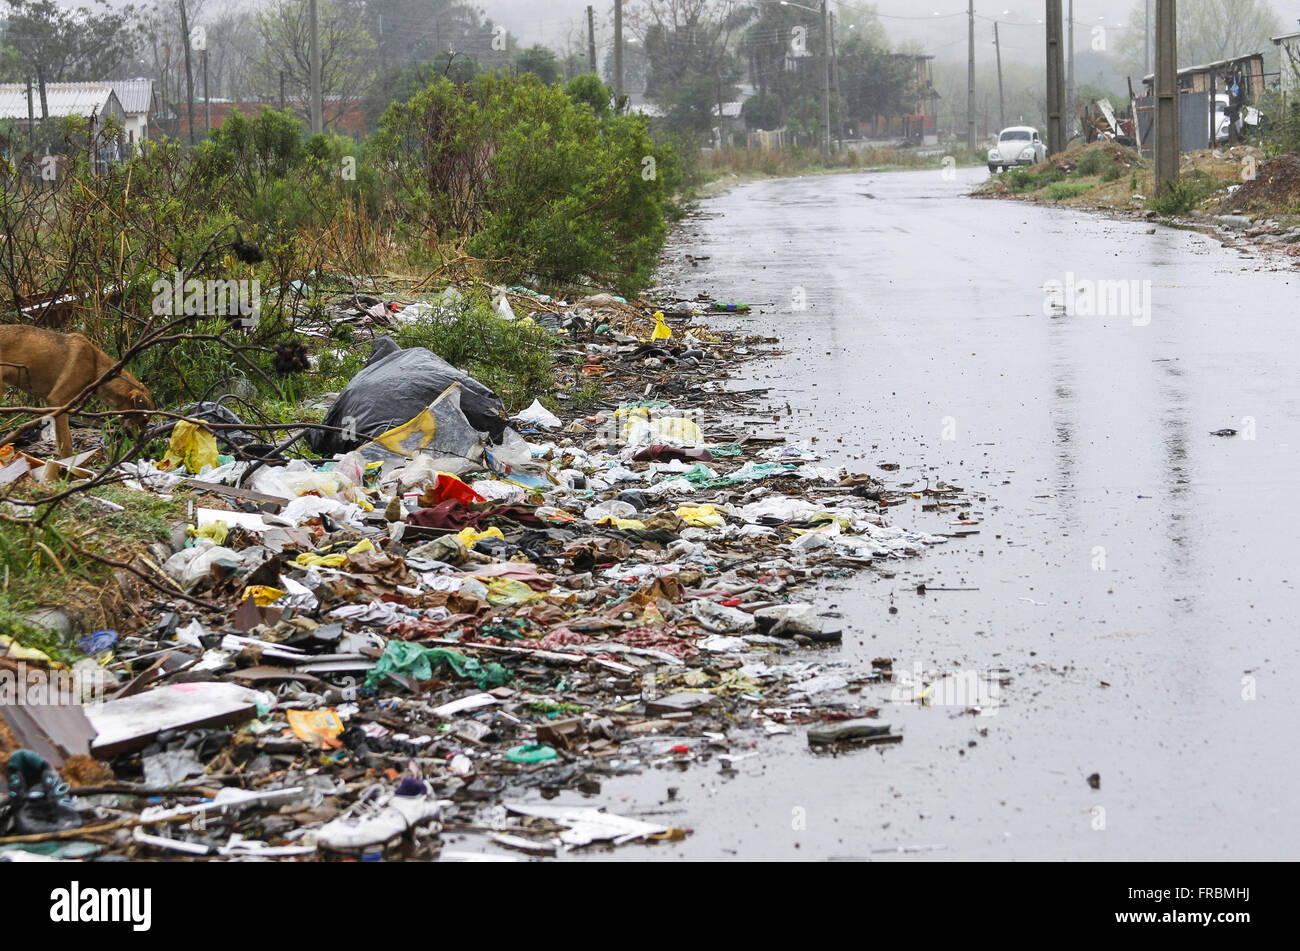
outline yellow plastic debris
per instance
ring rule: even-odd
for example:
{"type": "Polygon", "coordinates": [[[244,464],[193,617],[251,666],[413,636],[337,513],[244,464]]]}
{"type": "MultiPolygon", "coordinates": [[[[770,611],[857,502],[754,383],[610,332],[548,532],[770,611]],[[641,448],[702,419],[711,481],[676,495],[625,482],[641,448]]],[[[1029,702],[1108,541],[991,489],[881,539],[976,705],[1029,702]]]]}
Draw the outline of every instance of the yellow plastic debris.
{"type": "Polygon", "coordinates": [[[46,664],[52,664],[51,658],[45,653],[37,649],[25,647],[14,638],[7,635],[0,635],[0,656],[22,661],[34,661],[46,664]]]}
{"type": "Polygon", "coordinates": [[[253,599],[259,607],[264,607],[287,595],[286,591],[266,585],[247,586],[242,593],[241,600],[253,599]]]}
{"type": "Polygon", "coordinates": [[[651,340],[664,340],[671,339],[673,335],[670,327],[666,324],[663,312],[657,312],[653,315],[656,322],[656,325],[651,335],[651,340]]]}
{"type": "Polygon", "coordinates": [[[191,475],[198,475],[205,466],[219,466],[216,438],[212,432],[198,425],[185,421],[178,421],[173,430],[167,453],[162,462],[161,468],[168,470],[184,467],[191,475]]]}
{"type": "Polygon", "coordinates": [[[312,553],[302,553],[295,558],[294,563],[302,567],[318,567],[339,568],[346,563],[348,555],[358,554],[363,552],[376,550],[369,539],[363,539],[343,553],[335,553],[327,555],[323,555],[312,553]]]}
{"type": "Polygon", "coordinates": [[[312,553],[301,553],[294,559],[294,563],[301,567],[318,567],[339,568],[348,561],[346,554],[339,553],[327,555],[320,555],[312,553]]]}
{"type": "Polygon", "coordinates": [[[322,747],[336,747],[340,745],[338,737],[343,731],[344,725],[334,710],[306,710],[288,709],[286,714],[290,727],[298,738],[322,747]]]}
{"type": "Polygon", "coordinates": [[[593,524],[600,526],[608,526],[623,530],[645,530],[647,527],[643,521],[635,519],[627,519],[611,516],[607,516],[593,524]]]}
{"type": "Polygon", "coordinates": [[[229,527],[225,521],[217,520],[196,528],[190,528],[189,533],[195,538],[208,538],[216,545],[220,546],[224,544],[229,533],[229,527]]]}
{"type": "Polygon", "coordinates": [[[543,595],[526,584],[514,579],[499,577],[495,577],[488,580],[486,584],[488,591],[486,599],[491,606],[513,606],[540,599],[543,595]]]}
{"type": "Polygon", "coordinates": [[[666,441],[671,441],[686,445],[700,445],[703,441],[703,436],[698,424],[689,419],[681,417],[660,417],[651,421],[650,426],[651,435],[666,441]]]}
{"type": "Polygon", "coordinates": [[[698,506],[682,506],[675,510],[675,514],[690,526],[697,527],[725,527],[725,519],[719,514],[714,506],[710,504],[698,506]]]}
{"type": "Polygon", "coordinates": [[[615,420],[619,423],[621,443],[631,445],[661,443],[671,443],[677,445],[699,445],[703,443],[703,433],[694,421],[684,417],[651,416],[651,410],[646,407],[623,407],[615,411],[615,420]]]}
{"type": "Polygon", "coordinates": [[[495,527],[491,527],[481,532],[476,531],[473,527],[467,527],[460,532],[456,536],[462,543],[466,549],[472,549],[475,544],[480,540],[486,538],[492,538],[504,540],[504,536],[500,529],[495,527]]]}

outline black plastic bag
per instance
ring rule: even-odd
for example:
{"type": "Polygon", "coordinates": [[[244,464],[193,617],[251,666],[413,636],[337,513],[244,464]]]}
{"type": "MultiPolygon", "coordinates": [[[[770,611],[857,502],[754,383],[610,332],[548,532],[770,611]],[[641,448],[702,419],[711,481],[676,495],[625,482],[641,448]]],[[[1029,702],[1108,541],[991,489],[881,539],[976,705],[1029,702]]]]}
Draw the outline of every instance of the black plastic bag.
{"type": "Polygon", "coordinates": [[[453,383],[461,384],[460,406],[471,425],[498,443],[508,423],[503,402],[494,391],[425,348],[402,349],[388,336],[375,339],[370,360],[340,394],[323,421],[324,425],[347,429],[347,433],[316,429],[309,434],[308,441],[313,451],[325,456],[351,451],[366,442],[416,417],[453,383]]]}

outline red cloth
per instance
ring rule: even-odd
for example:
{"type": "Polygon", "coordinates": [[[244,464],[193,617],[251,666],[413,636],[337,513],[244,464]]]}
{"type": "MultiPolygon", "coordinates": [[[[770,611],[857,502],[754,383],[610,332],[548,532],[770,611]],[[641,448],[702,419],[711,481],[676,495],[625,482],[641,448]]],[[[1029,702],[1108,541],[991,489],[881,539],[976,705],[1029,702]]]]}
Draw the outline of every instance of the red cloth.
{"type": "Polygon", "coordinates": [[[633,456],[633,461],[646,461],[665,460],[709,462],[713,460],[713,456],[707,449],[700,447],[686,449],[661,445],[652,445],[642,449],[633,456]]]}
{"type": "Polygon", "coordinates": [[[408,522],[419,527],[451,530],[458,531],[472,525],[476,525],[484,517],[483,513],[469,512],[459,500],[450,499],[431,508],[421,509],[408,515],[408,522]]]}
{"type": "Polygon", "coordinates": [[[454,499],[467,506],[473,503],[487,501],[479,495],[467,484],[458,478],[446,473],[439,473],[433,489],[433,496],[436,503],[441,503],[450,499],[454,499]]]}

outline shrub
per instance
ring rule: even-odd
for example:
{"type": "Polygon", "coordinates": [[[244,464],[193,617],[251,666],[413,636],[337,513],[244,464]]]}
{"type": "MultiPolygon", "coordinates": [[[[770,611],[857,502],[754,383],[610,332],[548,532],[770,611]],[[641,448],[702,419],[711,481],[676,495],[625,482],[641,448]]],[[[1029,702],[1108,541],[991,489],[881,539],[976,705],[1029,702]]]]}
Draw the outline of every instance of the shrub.
{"type": "Polygon", "coordinates": [[[511,413],[524,409],[536,398],[549,396],[554,380],[554,340],[544,328],[522,318],[513,322],[501,318],[482,294],[465,296],[457,305],[441,305],[426,318],[403,325],[393,336],[404,347],[425,347],[495,390],[511,413]]]}
{"type": "Polygon", "coordinates": [[[1148,208],[1162,215],[1178,215],[1185,214],[1207,197],[1219,189],[1219,183],[1211,177],[1197,171],[1168,185],[1148,201],[1148,208]]]}
{"type": "Polygon", "coordinates": [[[426,226],[440,237],[461,237],[470,253],[489,259],[491,274],[504,280],[540,272],[560,281],[591,280],[614,283],[624,294],[633,294],[647,283],[666,235],[671,193],[682,181],[674,151],[656,145],[643,118],[608,114],[608,91],[589,82],[566,89],[544,86],[532,75],[517,80],[483,75],[462,87],[439,79],[408,101],[389,107],[376,142],[377,153],[394,179],[401,205],[426,212],[426,226]],[[603,102],[604,119],[595,110],[603,102]]]}
{"type": "Polygon", "coordinates": [[[1093,176],[1101,174],[1108,166],[1113,166],[1113,162],[1103,148],[1098,147],[1085,150],[1078,161],[1076,171],[1079,176],[1093,176]]]}
{"type": "Polygon", "coordinates": [[[1083,182],[1060,182],[1049,185],[1045,191],[1046,197],[1053,201],[1061,201],[1076,197],[1089,191],[1092,186],[1083,182]]]}

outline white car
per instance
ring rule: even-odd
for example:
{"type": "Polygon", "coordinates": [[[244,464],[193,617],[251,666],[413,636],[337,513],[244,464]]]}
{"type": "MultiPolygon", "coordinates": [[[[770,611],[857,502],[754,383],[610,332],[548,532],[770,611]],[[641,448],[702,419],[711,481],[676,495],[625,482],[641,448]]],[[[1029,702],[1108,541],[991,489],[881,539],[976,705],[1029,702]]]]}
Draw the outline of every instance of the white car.
{"type": "MultiPolygon", "coordinates": [[[[1237,123],[1238,139],[1244,141],[1252,136],[1258,137],[1262,118],[1261,114],[1256,108],[1242,104],[1237,123]]],[[[1215,105],[1215,142],[1226,143],[1230,141],[1230,128],[1233,122],[1226,115],[1230,100],[1228,94],[1217,94],[1215,105]]]]}
{"type": "Polygon", "coordinates": [[[988,167],[991,172],[998,172],[1014,166],[1037,164],[1047,159],[1046,148],[1036,128],[1021,126],[1007,128],[1000,133],[997,143],[988,153],[988,167]]]}

